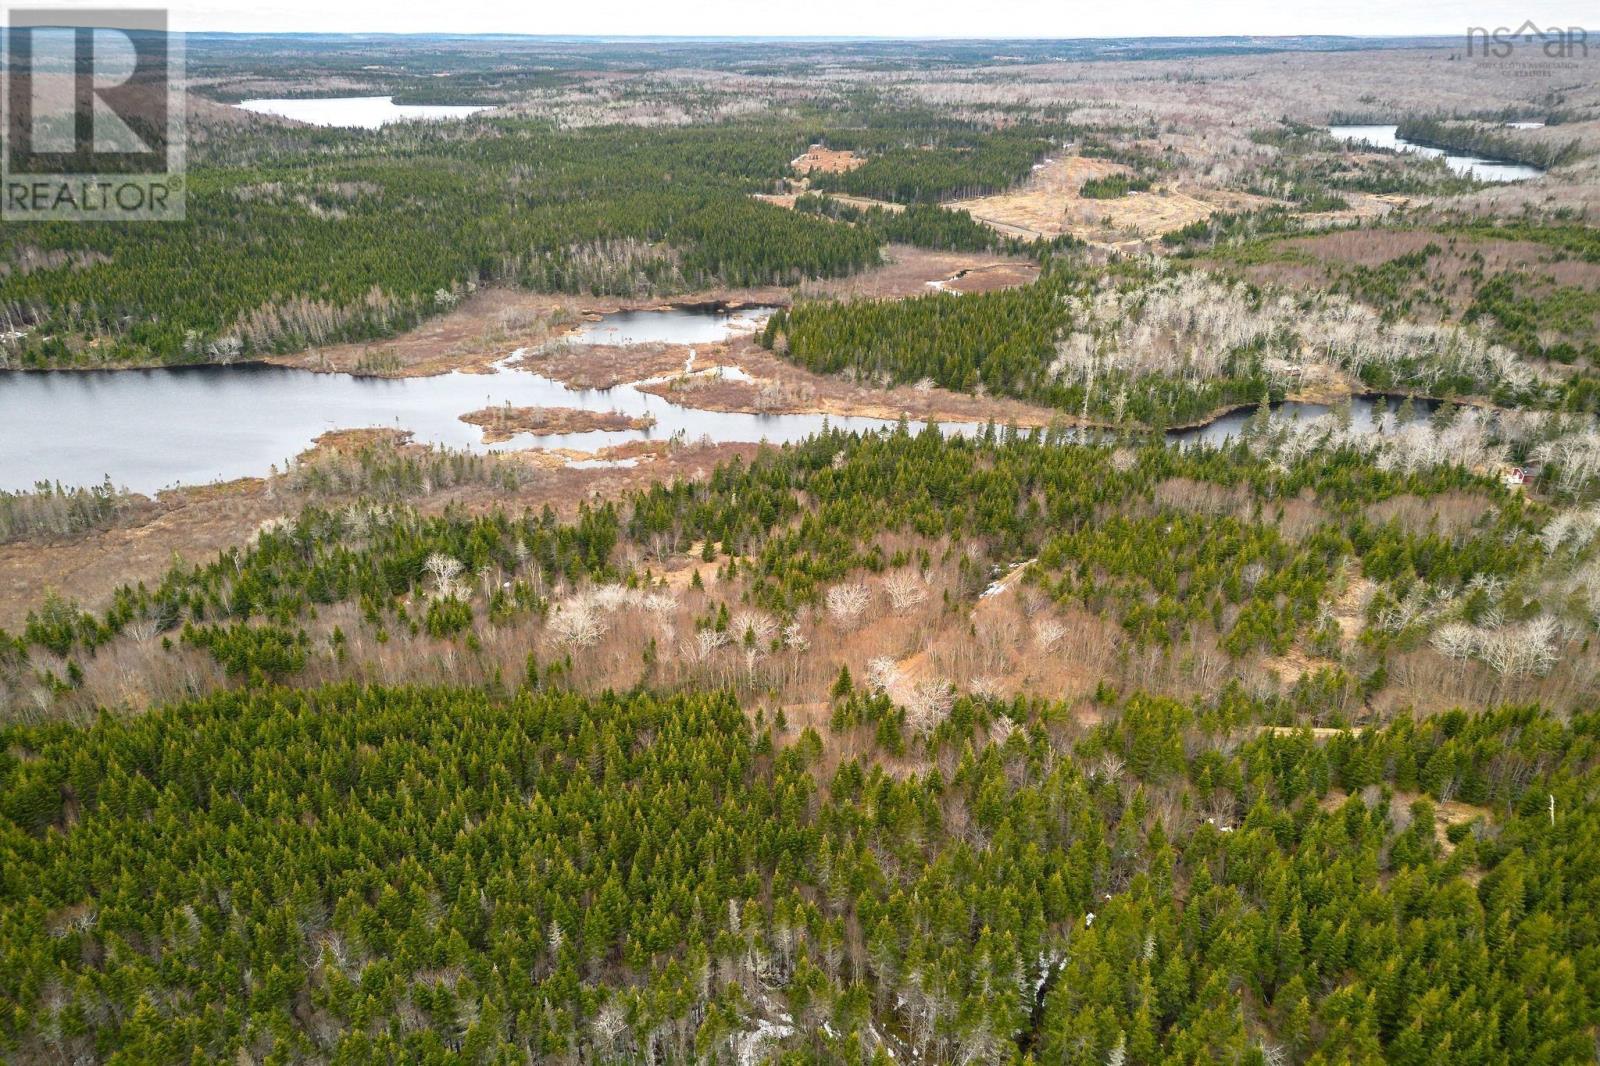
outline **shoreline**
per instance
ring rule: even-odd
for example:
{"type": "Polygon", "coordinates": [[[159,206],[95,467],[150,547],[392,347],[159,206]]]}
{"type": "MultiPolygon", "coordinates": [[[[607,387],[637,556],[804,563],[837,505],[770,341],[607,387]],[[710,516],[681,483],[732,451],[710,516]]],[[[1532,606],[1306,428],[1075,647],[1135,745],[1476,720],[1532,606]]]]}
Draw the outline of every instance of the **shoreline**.
{"type": "MultiPolygon", "coordinates": [[[[1483,398],[1443,397],[1413,391],[1397,390],[1351,389],[1340,392],[1294,393],[1286,394],[1283,399],[1270,402],[1274,409],[1286,403],[1294,403],[1332,407],[1347,400],[1409,400],[1441,407],[1446,405],[1469,406],[1492,410],[1502,410],[1491,402],[1483,398]]],[[[1260,401],[1226,405],[1199,419],[1173,424],[1161,430],[1145,427],[1147,432],[1178,433],[1202,430],[1234,414],[1259,409],[1260,401]]]]}
{"type": "Polygon", "coordinates": [[[435,376],[455,372],[492,372],[491,366],[517,347],[531,347],[571,332],[589,316],[648,310],[737,311],[753,307],[789,307],[802,298],[893,299],[925,294],[933,281],[947,281],[957,272],[1000,281],[999,288],[1029,283],[1037,269],[1031,260],[1000,254],[946,252],[893,244],[885,246],[885,262],[876,268],[841,278],[819,279],[798,284],[707,288],[678,293],[641,296],[540,293],[497,284],[483,284],[448,311],[430,314],[414,325],[390,336],[309,346],[295,352],[258,354],[228,362],[142,360],[36,367],[0,368],[0,372],[34,373],[155,370],[258,364],[382,379],[435,376]],[[363,359],[392,352],[396,362],[392,367],[363,368],[363,359]]]}
{"type": "MultiPolygon", "coordinates": [[[[725,368],[743,370],[750,361],[723,350],[708,354],[708,365],[692,372],[595,386],[575,385],[559,374],[540,374],[569,387],[602,390],[628,385],[687,410],[758,415],[869,418],[889,423],[993,425],[1021,429],[1084,429],[1168,437],[1201,431],[1233,415],[1258,409],[1259,401],[1225,405],[1195,419],[1163,427],[1129,423],[1120,425],[1009,399],[957,393],[893,397],[896,392],[912,391],[910,385],[884,389],[836,383],[869,394],[864,397],[810,394],[799,399],[787,397],[758,404],[752,396],[731,397],[728,393],[753,393],[763,385],[784,384],[770,378],[721,378],[716,372],[725,368]]],[[[532,436],[528,444],[484,453],[501,457],[561,456],[564,461],[588,462],[610,458],[607,453],[660,443],[649,439],[625,440],[588,452],[542,445],[539,438],[577,431],[557,428],[540,432],[518,429],[501,436],[483,423],[500,408],[461,413],[459,419],[484,429],[484,444],[502,443],[523,436],[532,436]]],[[[1445,397],[1404,390],[1353,389],[1342,385],[1341,390],[1291,393],[1271,404],[1274,409],[1288,403],[1334,406],[1347,400],[1410,401],[1440,407],[1451,405],[1501,410],[1484,397],[1445,397]]],[[[412,440],[410,430],[385,427],[336,427],[318,436],[295,458],[305,462],[319,453],[343,450],[374,435],[396,435],[396,443],[432,448],[412,440]]],[[[264,472],[221,481],[174,484],[150,493],[117,488],[131,499],[160,503],[199,493],[216,494],[264,484],[270,475],[264,472]]],[[[615,418],[630,423],[614,429],[620,433],[643,429],[642,420],[600,411],[537,407],[517,410],[518,415],[537,410],[599,422],[615,418]]],[[[808,373],[757,347],[754,351],[800,374],[808,373]]],[[[717,444],[762,446],[766,442],[728,440],[717,444]]],[[[252,360],[227,365],[276,365],[252,360]]]]}

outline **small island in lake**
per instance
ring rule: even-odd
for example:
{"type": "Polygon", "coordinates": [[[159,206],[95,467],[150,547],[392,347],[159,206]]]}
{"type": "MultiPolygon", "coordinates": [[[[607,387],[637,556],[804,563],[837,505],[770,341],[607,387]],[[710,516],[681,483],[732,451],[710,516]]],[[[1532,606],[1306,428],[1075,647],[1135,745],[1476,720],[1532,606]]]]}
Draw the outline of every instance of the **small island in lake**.
{"type": "Polygon", "coordinates": [[[643,430],[655,426],[654,416],[632,416],[616,411],[599,411],[560,407],[523,407],[506,404],[486,407],[460,416],[461,421],[482,427],[484,443],[499,443],[507,441],[520,434],[549,435],[601,431],[643,430]]]}

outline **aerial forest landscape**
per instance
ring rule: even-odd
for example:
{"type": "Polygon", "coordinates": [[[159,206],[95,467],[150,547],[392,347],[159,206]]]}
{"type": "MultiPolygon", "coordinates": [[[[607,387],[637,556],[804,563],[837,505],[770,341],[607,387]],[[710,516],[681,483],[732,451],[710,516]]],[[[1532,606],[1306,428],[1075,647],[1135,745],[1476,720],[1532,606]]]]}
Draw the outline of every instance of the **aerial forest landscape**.
{"type": "Polygon", "coordinates": [[[610,0],[530,22],[497,0],[452,10],[215,2],[155,27],[91,28],[62,7],[5,26],[0,220],[0,1064],[849,1064],[853,1066],[1557,1066],[1600,1061],[1600,25],[1585,34],[1582,7],[1449,13],[1425,2],[1327,4],[1251,29],[1237,0],[1202,34],[1167,0],[1049,22],[1026,0],[975,11],[939,2],[893,33],[864,5],[723,16],[610,0]]]}

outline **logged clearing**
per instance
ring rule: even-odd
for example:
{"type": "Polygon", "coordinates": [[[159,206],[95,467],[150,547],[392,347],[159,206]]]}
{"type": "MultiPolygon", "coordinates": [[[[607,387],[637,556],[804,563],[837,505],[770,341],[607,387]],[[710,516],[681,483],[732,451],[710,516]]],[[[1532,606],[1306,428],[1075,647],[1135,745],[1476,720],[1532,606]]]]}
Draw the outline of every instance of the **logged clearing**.
{"type": "MultiPolygon", "coordinates": [[[[1330,608],[1331,617],[1338,629],[1342,648],[1349,652],[1365,628],[1365,611],[1378,587],[1377,583],[1363,575],[1356,569],[1350,575],[1330,608]]],[[[1334,660],[1313,654],[1300,647],[1293,647],[1284,655],[1268,657],[1262,664],[1277,676],[1284,686],[1293,685],[1303,677],[1321,670],[1338,670],[1340,663],[1334,660]]],[[[1406,528],[1428,528],[1425,524],[1417,527],[1414,515],[1403,514],[1401,508],[1393,507],[1386,512],[1399,520],[1410,516],[1414,521],[1406,528]]],[[[1332,734],[1328,731],[1314,730],[1314,735],[1332,734]]]]}
{"type": "MultiPolygon", "coordinates": [[[[826,195],[833,201],[863,209],[879,208],[887,212],[896,213],[905,211],[905,204],[859,196],[830,192],[826,195]]],[[[793,209],[798,196],[807,191],[808,183],[802,181],[791,184],[800,189],[800,192],[777,194],[752,194],[755,199],[788,209],[793,209]]]]}
{"type": "Polygon", "coordinates": [[[883,266],[843,278],[804,282],[793,290],[794,299],[886,299],[923,295],[934,287],[961,292],[991,291],[1030,283],[1039,275],[1039,265],[1035,260],[982,252],[956,252],[922,249],[907,245],[891,245],[885,248],[883,266]]]}
{"type": "Polygon", "coordinates": [[[1153,191],[1131,193],[1114,199],[1083,198],[1079,190],[1087,180],[1132,173],[1126,165],[1075,155],[1045,162],[1020,187],[1002,194],[952,202],[946,206],[962,210],[1006,235],[1027,238],[1051,238],[1067,234],[1100,245],[1136,241],[1170,232],[1211,215],[1219,207],[1192,194],[1159,186],[1153,191]]]}
{"type": "Polygon", "coordinates": [[[1309,227],[1335,228],[1380,219],[1394,211],[1412,206],[1414,198],[1400,194],[1386,193],[1379,194],[1344,191],[1340,194],[1349,206],[1345,208],[1332,211],[1307,213],[1301,216],[1309,227]]]}
{"type": "Polygon", "coordinates": [[[1336,670],[1340,664],[1330,659],[1312,655],[1299,648],[1292,648],[1282,656],[1273,656],[1266,659],[1263,665],[1278,676],[1280,683],[1285,686],[1291,686],[1307,675],[1314,674],[1322,670],[1336,670]]]}
{"type": "Polygon", "coordinates": [[[867,161],[850,150],[833,150],[820,145],[813,145],[808,151],[792,161],[791,165],[795,171],[803,175],[814,173],[845,173],[860,166],[867,161]]]}
{"type": "Polygon", "coordinates": [[[1489,808],[1453,800],[1435,800],[1418,792],[1396,791],[1392,801],[1392,808],[1408,809],[1419,799],[1427,798],[1434,808],[1434,837],[1446,856],[1455,850],[1456,845],[1449,840],[1448,833],[1451,828],[1481,820],[1486,824],[1493,824],[1493,813],[1489,808]]]}
{"type": "Polygon", "coordinates": [[[855,195],[829,193],[830,198],[844,204],[850,205],[863,209],[879,208],[892,213],[897,213],[905,211],[905,204],[855,195]]]}
{"type": "Polygon", "coordinates": [[[1258,734],[1291,737],[1308,732],[1315,740],[1325,740],[1342,735],[1357,736],[1363,732],[1362,726],[1341,727],[1283,726],[1264,725],[1255,728],[1258,734]]]}

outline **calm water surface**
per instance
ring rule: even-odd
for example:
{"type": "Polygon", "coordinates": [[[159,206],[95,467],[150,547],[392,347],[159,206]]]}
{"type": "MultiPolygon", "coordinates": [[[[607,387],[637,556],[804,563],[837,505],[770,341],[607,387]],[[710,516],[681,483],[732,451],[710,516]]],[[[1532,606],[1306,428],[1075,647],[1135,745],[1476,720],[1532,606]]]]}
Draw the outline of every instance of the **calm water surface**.
{"type": "MultiPolygon", "coordinates": [[[[96,484],[108,476],[117,485],[141,492],[262,474],[305,450],[318,435],[333,429],[390,427],[410,430],[418,441],[484,452],[480,428],[459,421],[459,415],[490,405],[573,407],[653,416],[657,423],[650,430],[518,436],[494,448],[563,447],[587,451],[639,439],[665,439],[679,433],[689,440],[787,443],[813,435],[826,426],[864,432],[895,424],[881,419],[800,414],[723,413],[680,406],[626,384],[607,390],[578,390],[530,372],[508,368],[491,375],[454,373],[424,378],[380,379],[247,364],[118,371],[0,371],[0,490],[26,490],[42,479],[73,485],[96,484]]],[[[635,342],[706,343],[758,324],[771,309],[759,308],[736,312],[673,310],[631,312],[586,325],[572,337],[579,342],[635,342]]],[[[1198,429],[1171,434],[1173,440],[1218,443],[1238,434],[1251,414],[1245,410],[1198,429]]],[[[1286,404],[1273,411],[1275,420],[1315,417],[1329,410],[1318,405],[1286,404]]],[[[1370,428],[1384,401],[1355,400],[1354,424],[1370,428]]],[[[948,433],[971,433],[978,426],[952,422],[941,428],[948,433]]],[[[702,372],[742,377],[736,367],[702,372]]]]}
{"type": "MultiPolygon", "coordinates": [[[[1255,409],[1243,409],[1229,413],[1201,427],[1170,431],[1167,435],[1169,440],[1182,444],[1222,445],[1239,437],[1255,413],[1255,409]]],[[[1367,433],[1374,432],[1385,414],[1399,414],[1405,402],[1399,397],[1353,397],[1350,406],[1350,428],[1356,432],[1367,433]]],[[[1310,421],[1332,413],[1333,408],[1318,403],[1285,402],[1273,408],[1271,418],[1274,423],[1292,423],[1310,421]]],[[[1411,420],[1427,417],[1439,407],[1438,402],[1427,399],[1413,399],[1411,420]]]]}
{"type": "MultiPolygon", "coordinates": [[[[411,430],[419,441],[487,452],[479,428],[459,421],[459,415],[490,405],[574,407],[654,416],[652,430],[520,436],[498,447],[567,447],[587,451],[635,439],[664,439],[679,433],[692,440],[786,442],[817,433],[826,423],[853,431],[892,425],[884,420],[801,414],[768,415],[713,412],[679,406],[627,384],[607,390],[578,390],[525,370],[505,369],[492,375],[455,373],[423,378],[387,379],[320,373],[258,364],[111,371],[0,371],[0,491],[27,488],[42,479],[75,485],[97,483],[108,476],[117,484],[140,492],[261,474],[308,448],[316,436],[334,428],[391,427],[411,430]]],[[[573,338],[582,341],[700,343],[723,339],[734,329],[751,328],[770,308],[731,313],[676,310],[633,312],[586,324],[573,338]]]]}
{"type": "Polygon", "coordinates": [[[625,311],[602,315],[599,321],[584,322],[563,339],[568,344],[620,345],[655,342],[691,345],[718,342],[735,332],[751,332],[763,325],[775,309],[770,307],[758,306],[738,309],[684,309],[625,311]]]}
{"type": "Polygon", "coordinates": [[[1353,143],[1364,143],[1375,147],[1415,153],[1427,157],[1443,157],[1447,166],[1455,173],[1488,182],[1512,182],[1536,178],[1544,172],[1538,168],[1516,163],[1456,154],[1435,147],[1420,145],[1398,137],[1396,125],[1336,125],[1327,127],[1332,136],[1353,143]]]}

